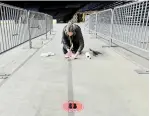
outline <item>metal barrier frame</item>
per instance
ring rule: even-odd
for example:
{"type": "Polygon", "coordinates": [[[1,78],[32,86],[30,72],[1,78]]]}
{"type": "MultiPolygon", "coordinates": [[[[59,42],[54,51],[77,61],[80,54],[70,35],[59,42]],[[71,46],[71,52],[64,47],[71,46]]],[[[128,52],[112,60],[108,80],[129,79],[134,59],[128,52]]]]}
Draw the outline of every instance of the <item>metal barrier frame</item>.
{"type": "MultiPolygon", "coordinates": [[[[143,3],[147,1],[140,1],[138,2],[132,3],[125,5],[116,7],[114,10],[118,8],[120,8],[133,5],[139,3],[143,3]]],[[[132,44],[124,43],[129,45],[137,48],[145,51],[148,52],[148,51],[143,49],[136,46],[130,45],[132,44]]],[[[138,13],[139,13],[139,12],[138,11],[138,13]]],[[[144,13],[144,15],[145,15],[145,14],[144,13]]],[[[115,39],[115,38],[114,37],[114,39],[115,39]]]]}
{"type": "Polygon", "coordinates": [[[90,15],[86,15],[85,17],[84,30],[89,29],[89,20],[88,22],[90,15]]]}
{"type": "MultiPolygon", "coordinates": [[[[15,16],[18,17],[20,12],[28,13],[27,12],[27,10],[13,6],[2,3],[0,3],[0,13],[4,13],[5,14],[5,18],[2,14],[1,18],[2,18],[0,21],[1,22],[3,22],[3,23],[0,23],[1,37],[2,38],[1,41],[3,43],[0,43],[1,44],[0,49],[0,54],[9,50],[13,48],[18,46],[18,45],[22,44],[28,40],[24,41],[23,40],[22,35],[20,35],[19,33],[19,37],[15,37],[18,36],[18,34],[17,33],[12,35],[11,37],[11,34],[9,32],[11,31],[12,33],[12,29],[14,31],[19,30],[16,28],[16,24],[15,27],[13,23],[12,25],[12,20],[15,24],[16,23],[15,20],[16,22],[15,16]],[[7,20],[6,25],[5,23],[4,25],[4,20],[6,20],[7,20]],[[6,19],[10,18],[11,15],[11,20],[8,20],[6,19]],[[8,10],[11,12],[6,12],[6,10],[8,10]],[[20,38],[22,39],[17,39],[20,38]],[[17,10],[19,11],[16,11],[17,10]]],[[[20,24],[21,26],[19,32],[22,31],[22,27],[23,28],[21,24],[20,24]]],[[[18,23],[17,27],[19,25],[18,23]]]]}
{"type": "Polygon", "coordinates": [[[92,22],[92,24],[89,22],[89,33],[93,33],[96,34],[96,21],[97,13],[92,13],[91,15],[90,13],[89,20],[90,22],[92,19],[91,20],[92,15],[95,15],[95,22],[92,22]],[[94,26],[94,29],[91,29],[91,26],[94,26]]]}
{"type": "Polygon", "coordinates": [[[33,39],[39,36],[46,34],[46,40],[47,38],[47,33],[50,32],[50,35],[53,28],[53,17],[47,14],[33,11],[30,10],[28,11],[25,9],[17,7],[10,5],[5,4],[0,2],[0,17],[1,15],[0,24],[0,33],[1,37],[0,42],[0,54],[1,54],[10,50],[28,41],[29,41],[29,47],[32,48],[32,39],[33,39]],[[30,20],[30,13],[34,13],[39,15],[43,15],[43,16],[45,19],[41,21],[39,20],[38,19],[37,23],[41,23],[41,29],[39,34],[36,30],[36,34],[32,33],[30,26],[31,28],[32,23],[30,20]],[[45,26],[44,28],[42,24],[46,25],[45,26]],[[33,38],[32,36],[33,34],[33,38]]]}
{"type": "MultiPolygon", "coordinates": [[[[98,22],[96,22],[96,37],[99,36],[100,36],[107,41],[108,41],[110,46],[111,46],[112,42],[112,34],[113,20],[113,10],[111,9],[106,9],[108,10],[99,11],[97,14],[97,19],[98,19],[98,14],[100,14],[104,12],[111,11],[111,15],[112,14],[110,18],[111,21],[109,31],[110,29],[110,35],[104,35],[103,33],[99,33],[98,30],[98,22]],[[106,39],[107,38],[109,39],[106,39]]],[[[97,20],[96,20],[96,21],[97,21],[97,20]]]]}
{"type": "MultiPolygon", "coordinates": [[[[126,39],[127,42],[120,41],[116,39],[115,40],[115,36],[114,38],[113,36],[112,43],[117,45],[121,47],[126,49],[127,50],[136,54],[146,59],[149,59],[149,50],[144,49],[137,46],[138,45],[133,45],[128,43],[129,41],[130,40],[127,41],[126,39]]],[[[144,2],[150,2],[146,0],[144,1],[140,1],[132,3],[127,4],[120,6],[115,7],[113,11],[117,10],[116,9],[128,7],[132,5],[136,5],[136,9],[137,7],[136,3],[137,4],[141,4],[141,2],[143,7],[144,2]]],[[[148,16],[146,20],[148,21],[149,20],[149,16],[148,16]]],[[[142,33],[140,32],[139,34],[139,29],[137,35],[138,33],[138,35],[142,33]]],[[[139,14],[139,10],[138,13],[134,14],[136,15],[139,14]]],[[[139,24],[136,24],[136,26],[139,26],[140,22],[139,24]]],[[[134,35],[136,33],[136,29],[134,32],[134,35]]],[[[134,22],[136,20],[137,22],[137,19],[134,19],[134,22]]],[[[133,27],[130,27],[130,31],[132,28],[133,27]]],[[[112,29],[112,35],[113,33],[114,29],[113,31],[112,29]]],[[[140,16],[140,20],[141,22],[141,18],[140,16]]],[[[114,26],[114,22],[113,20],[113,24],[114,26]]],[[[145,16],[145,11],[144,14],[145,16]]],[[[149,15],[149,13],[147,14],[149,15]]],[[[135,35],[133,36],[135,37],[135,35]]],[[[142,9],[143,11],[143,8],[142,9]]],[[[146,9],[145,10],[146,12],[146,9]]],[[[149,42],[148,43],[149,45],[149,42]]]]}
{"type": "MultiPolygon", "coordinates": [[[[146,5],[147,8],[148,7],[149,1],[147,0],[144,1],[141,1],[130,3],[120,6],[118,6],[113,9],[109,9],[101,11],[97,12],[99,13],[94,13],[90,15],[89,14],[89,18],[88,22],[86,19],[86,23],[91,23],[91,21],[90,21],[93,14],[96,14],[96,30],[92,30],[91,29],[90,26],[88,27],[89,31],[90,34],[91,30],[93,32],[96,33],[96,37],[99,36],[108,41],[109,43],[109,47],[114,47],[111,45],[116,45],[123,48],[136,54],[146,59],[149,59],[149,50],[146,50],[135,45],[129,44],[131,43],[121,41],[116,39],[113,34],[114,34],[115,24],[114,24],[115,22],[114,21],[116,17],[114,17],[115,15],[114,13],[116,9],[123,8],[127,7],[132,5],[139,4],[140,9],[141,7],[142,6],[142,11],[140,11],[145,13],[144,14],[142,14],[146,19],[146,26],[150,27],[149,26],[149,11],[148,11],[148,15],[146,18],[145,15],[146,17],[145,12],[148,10],[145,7],[145,10],[143,11],[143,6],[145,3],[143,2],[146,2],[147,7],[146,5]],[[97,18],[98,14],[104,12],[109,11],[107,10],[111,10],[112,14],[111,21],[111,25],[109,29],[110,29],[110,35],[109,35],[106,37],[102,37],[102,34],[104,33],[99,33],[97,29],[98,29],[98,25],[97,18]],[[142,5],[140,5],[141,3],[142,5]]],[[[139,31],[141,30],[140,29],[137,31],[141,33],[138,33],[139,36],[142,33],[144,33],[139,31]]],[[[130,22],[131,26],[130,25],[130,29],[132,25],[132,22],[130,22]]],[[[94,23],[90,24],[88,25],[93,25],[93,24],[94,23]]],[[[132,13],[132,11],[129,12],[132,13]]],[[[143,18],[142,22],[144,20],[143,18]]],[[[140,23],[137,24],[140,25],[140,23]]],[[[122,34],[124,33],[122,32],[121,32],[122,34]]],[[[137,11],[138,12],[139,14],[139,11],[137,11]]],[[[146,34],[145,37],[147,36],[146,34]]],[[[149,46],[149,41],[148,44],[149,46]]],[[[137,23],[136,21],[135,23],[137,23]]],[[[134,33],[136,33],[135,31],[134,33]]],[[[129,41],[128,39],[127,41],[129,41]]],[[[137,5],[136,6],[137,8],[137,5]]],[[[141,14],[140,15],[141,17],[141,14]]],[[[141,19],[140,20],[141,22],[141,19]]],[[[120,24],[119,25],[120,27],[120,24]]]]}

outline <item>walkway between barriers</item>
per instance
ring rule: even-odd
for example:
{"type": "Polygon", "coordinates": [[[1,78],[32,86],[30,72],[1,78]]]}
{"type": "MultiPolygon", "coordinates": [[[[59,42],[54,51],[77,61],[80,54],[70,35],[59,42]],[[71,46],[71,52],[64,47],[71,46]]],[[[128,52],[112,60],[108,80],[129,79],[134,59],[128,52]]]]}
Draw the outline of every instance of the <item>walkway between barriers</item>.
{"type": "MultiPolygon", "coordinates": [[[[62,47],[61,42],[62,30],[65,24],[58,24],[54,25],[54,34],[52,40],[53,41],[43,40],[43,41],[48,43],[42,46],[41,40],[46,36],[42,36],[37,39],[33,40],[33,46],[34,48],[30,50],[28,47],[29,42],[3,54],[0,58],[0,62],[1,68],[5,73],[9,74],[14,73],[6,79],[0,79],[0,116],[68,116],[68,113],[64,111],[62,105],[66,102],[71,99],[81,102],[85,108],[80,112],[76,112],[75,115],[76,116],[148,116],[148,75],[141,75],[137,74],[134,70],[139,69],[139,67],[115,52],[110,48],[102,48],[102,45],[106,45],[101,40],[96,39],[87,33],[84,33],[85,45],[84,51],[86,51],[90,48],[97,50],[99,50],[104,54],[97,57],[92,58],[91,60],[87,60],[84,55],[83,55],[76,60],[70,61],[71,65],[64,57],[62,53],[62,47]],[[57,55],[48,57],[41,57],[40,54],[44,52],[53,52],[57,55]]],[[[75,116],[73,114],[69,114],[71,116],[75,116]]]]}

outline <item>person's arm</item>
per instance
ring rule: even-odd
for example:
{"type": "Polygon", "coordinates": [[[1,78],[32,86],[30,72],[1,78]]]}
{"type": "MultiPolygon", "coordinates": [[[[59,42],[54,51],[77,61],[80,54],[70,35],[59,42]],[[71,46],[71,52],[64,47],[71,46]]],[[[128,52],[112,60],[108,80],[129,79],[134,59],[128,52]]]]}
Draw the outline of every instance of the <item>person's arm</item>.
{"type": "Polygon", "coordinates": [[[76,53],[72,58],[73,59],[77,58],[77,57],[84,47],[84,41],[83,36],[81,30],[81,29],[78,25],[78,28],[76,30],[76,38],[74,39],[78,39],[79,43],[79,47],[76,53]]]}
{"type": "Polygon", "coordinates": [[[67,41],[67,37],[63,29],[62,38],[62,43],[66,49],[68,52],[70,48],[67,41]]]}
{"type": "Polygon", "coordinates": [[[76,31],[77,37],[79,41],[79,47],[77,51],[78,54],[81,52],[84,47],[84,41],[83,36],[81,31],[81,27],[80,29],[79,25],[76,31]]]}

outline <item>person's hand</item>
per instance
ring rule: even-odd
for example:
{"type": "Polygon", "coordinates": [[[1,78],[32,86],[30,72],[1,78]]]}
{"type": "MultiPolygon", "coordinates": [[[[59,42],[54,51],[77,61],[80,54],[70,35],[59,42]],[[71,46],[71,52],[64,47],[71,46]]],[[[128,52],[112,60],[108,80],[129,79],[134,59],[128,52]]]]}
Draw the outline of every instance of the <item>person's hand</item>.
{"type": "Polygon", "coordinates": [[[69,49],[66,50],[68,51],[67,54],[70,58],[72,55],[72,51],[69,49]]]}
{"type": "Polygon", "coordinates": [[[77,58],[79,54],[79,52],[75,53],[77,54],[72,54],[71,59],[77,59],[77,58]]]}
{"type": "Polygon", "coordinates": [[[72,50],[68,49],[67,48],[67,52],[70,52],[72,50]]]}

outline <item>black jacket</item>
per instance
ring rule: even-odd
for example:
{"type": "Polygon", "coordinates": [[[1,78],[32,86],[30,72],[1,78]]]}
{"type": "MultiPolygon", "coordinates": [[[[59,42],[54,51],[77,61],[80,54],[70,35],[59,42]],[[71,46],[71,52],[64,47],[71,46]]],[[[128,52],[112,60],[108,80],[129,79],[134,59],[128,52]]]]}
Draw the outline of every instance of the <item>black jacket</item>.
{"type": "MultiPolygon", "coordinates": [[[[83,36],[81,30],[81,28],[77,25],[73,24],[75,25],[75,29],[74,30],[75,34],[71,37],[72,39],[73,46],[79,46],[78,50],[76,51],[81,52],[84,47],[84,41],[83,36]]],[[[70,44],[69,36],[68,36],[65,31],[66,25],[63,30],[62,37],[62,42],[64,46],[66,49],[70,49],[71,45],[70,44]]]]}

